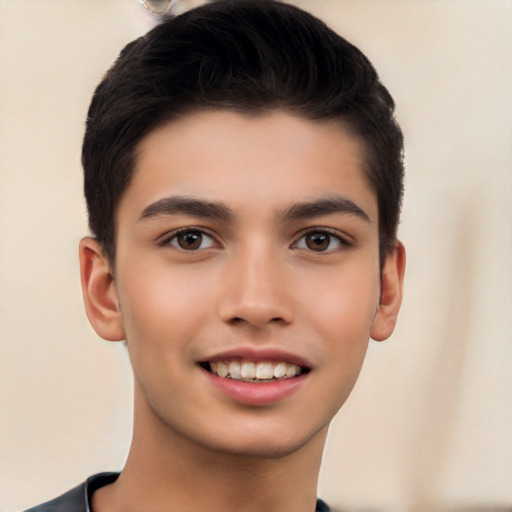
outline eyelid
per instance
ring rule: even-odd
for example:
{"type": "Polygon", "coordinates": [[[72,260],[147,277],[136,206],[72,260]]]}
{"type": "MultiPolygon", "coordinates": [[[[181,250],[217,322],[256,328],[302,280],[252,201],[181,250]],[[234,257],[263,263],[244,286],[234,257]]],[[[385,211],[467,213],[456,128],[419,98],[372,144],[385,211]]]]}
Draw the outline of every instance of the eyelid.
{"type": "MultiPolygon", "coordinates": [[[[305,237],[309,235],[317,233],[322,234],[326,234],[338,240],[342,248],[349,248],[353,246],[353,242],[351,239],[351,237],[337,230],[331,228],[316,226],[302,230],[296,237],[295,240],[291,245],[291,248],[297,248],[297,244],[305,237]]],[[[335,249],[328,249],[324,251],[317,251],[319,254],[324,253],[330,253],[341,249],[337,248],[335,249]]],[[[304,250],[314,252],[316,251],[306,248],[304,250]]]]}
{"type": "Polygon", "coordinates": [[[175,248],[184,252],[197,252],[203,250],[211,249],[213,247],[208,247],[203,249],[199,249],[187,251],[187,250],[175,246],[171,244],[172,240],[179,235],[189,232],[197,232],[210,238],[214,241],[215,248],[222,247],[223,245],[219,240],[219,238],[207,228],[199,226],[182,226],[184,227],[177,228],[167,232],[156,239],[157,244],[163,247],[167,246],[171,246],[175,248]]]}

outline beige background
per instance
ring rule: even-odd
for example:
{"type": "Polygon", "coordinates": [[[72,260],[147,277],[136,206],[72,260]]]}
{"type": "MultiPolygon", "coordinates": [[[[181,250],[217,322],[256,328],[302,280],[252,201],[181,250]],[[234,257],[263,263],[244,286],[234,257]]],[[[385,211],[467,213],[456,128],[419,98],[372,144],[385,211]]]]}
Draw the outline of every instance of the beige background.
{"type": "MultiPolygon", "coordinates": [[[[375,64],[397,102],[407,146],[407,192],[401,235],[409,250],[405,303],[397,332],[388,343],[372,344],[359,384],[333,425],[321,476],[320,495],[334,505],[356,510],[423,512],[470,506],[477,512],[496,505],[512,511],[512,367],[511,180],[512,2],[505,0],[297,0],[361,48],[375,64]]],[[[97,340],[83,313],[78,277],[77,242],[87,231],[81,189],[80,148],[85,114],[94,86],[123,46],[153,24],[136,0],[0,0],[0,207],[1,253],[0,510],[10,512],[56,496],[95,472],[120,469],[130,440],[131,376],[123,346],[97,340]]]]}

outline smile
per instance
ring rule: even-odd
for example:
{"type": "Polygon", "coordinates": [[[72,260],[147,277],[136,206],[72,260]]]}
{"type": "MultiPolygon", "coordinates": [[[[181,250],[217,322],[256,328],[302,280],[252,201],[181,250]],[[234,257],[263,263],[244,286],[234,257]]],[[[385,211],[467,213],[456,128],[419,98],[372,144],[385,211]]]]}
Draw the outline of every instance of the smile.
{"type": "Polygon", "coordinates": [[[296,364],[283,361],[260,361],[256,362],[252,361],[238,360],[226,360],[224,361],[206,362],[201,364],[201,366],[216,376],[223,378],[232,379],[245,382],[259,383],[272,382],[279,380],[292,378],[308,372],[308,368],[300,366],[296,364]]]}

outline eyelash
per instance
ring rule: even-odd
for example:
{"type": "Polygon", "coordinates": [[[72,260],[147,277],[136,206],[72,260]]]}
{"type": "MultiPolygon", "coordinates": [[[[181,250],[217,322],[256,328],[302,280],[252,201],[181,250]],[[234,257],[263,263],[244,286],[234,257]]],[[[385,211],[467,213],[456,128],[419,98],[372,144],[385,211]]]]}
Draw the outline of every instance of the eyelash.
{"type": "Polygon", "coordinates": [[[172,246],[179,250],[187,252],[194,252],[211,248],[217,245],[218,246],[220,245],[216,240],[214,236],[210,234],[202,228],[186,227],[174,231],[166,235],[159,243],[159,245],[164,246],[172,246]],[[181,235],[199,235],[201,238],[201,245],[205,238],[209,239],[211,246],[204,248],[200,248],[186,249],[179,246],[178,237],[181,235]],[[176,239],[176,244],[172,243],[176,239]]]}
{"type": "Polygon", "coordinates": [[[306,250],[318,253],[330,253],[345,248],[352,247],[352,244],[344,237],[325,228],[313,228],[302,234],[290,247],[301,250],[306,250]],[[328,241],[328,246],[324,250],[316,251],[307,245],[307,236],[318,235],[327,237],[328,241]],[[337,242],[337,246],[333,248],[328,248],[334,240],[337,242]],[[304,240],[305,247],[300,247],[299,244],[304,240]]]}
{"type": "MultiPolygon", "coordinates": [[[[353,246],[349,241],[338,233],[334,233],[327,229],[323,228],[313,228],[305,232],[294,242],[289,246],[292,249],[304,250],[319,253],[330,253],[345,248],[353,246]],[[307,237],[313,235],[327,237],[328,243],[326,248],[318,251],[310,247],[307,241],[307,237]],[[329,247],[335,241],[336,248],[329,247]],[[304,242],[301,247],[302,240],[304,242]]],[[[162,246],[172,246],[179,250],[187,252],[196,252],[222,245],[216,241],[215,237],[202,228],[187,227],[176,230],[170,233],[158,243],[162,246]],[[206,239],[210,241],[208,247],[197,247],[187,249],[179,246],[178,238],[182,235],[197,235],[201,237],[200,244],[201,246],[206,239]]]]}

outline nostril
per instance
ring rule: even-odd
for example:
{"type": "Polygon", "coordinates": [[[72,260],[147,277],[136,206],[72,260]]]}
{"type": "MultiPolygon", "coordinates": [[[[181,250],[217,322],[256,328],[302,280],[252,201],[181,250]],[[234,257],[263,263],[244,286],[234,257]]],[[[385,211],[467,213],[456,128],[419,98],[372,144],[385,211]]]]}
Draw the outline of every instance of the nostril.
{"type": "MultiPolygon", "coordinates": [[[[230,321],[231,325],[236,325],[244,323],[249,323],[251,324],[255,322],[253,322],[243,319],[245,318],[239,317],[233,317],[230,321]]],[[[285,322],[283,318],[279,317],[273,317],[267,322],[261,322],[264,324],[268,324],[273,323],[273,324],[285,322]]]]}

